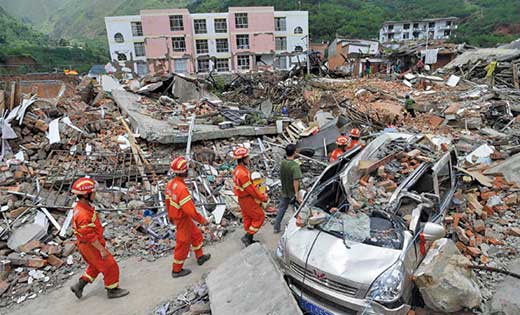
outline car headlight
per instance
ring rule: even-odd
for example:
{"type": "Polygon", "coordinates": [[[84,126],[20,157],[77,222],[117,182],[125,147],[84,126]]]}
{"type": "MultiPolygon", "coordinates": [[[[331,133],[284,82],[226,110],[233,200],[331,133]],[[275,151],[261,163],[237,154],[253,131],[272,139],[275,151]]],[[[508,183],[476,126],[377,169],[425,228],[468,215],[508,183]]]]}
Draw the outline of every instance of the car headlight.
{"type": "Polygon", "coordinates": [[[279,259],[284,260],[286,247],[286,233],[284,233],[281,237],[278,243],[276,251],[276,255],[279,259]]]}
{"type": "Polygon", "coordinates": [[[394,302],[400,298],[402,293],[405,273],[404,265],[400,259],[399,261],[384,272],[375,280],[369,292],[368,297],[376,301],[384,303],[390,303],[394,302]]]}

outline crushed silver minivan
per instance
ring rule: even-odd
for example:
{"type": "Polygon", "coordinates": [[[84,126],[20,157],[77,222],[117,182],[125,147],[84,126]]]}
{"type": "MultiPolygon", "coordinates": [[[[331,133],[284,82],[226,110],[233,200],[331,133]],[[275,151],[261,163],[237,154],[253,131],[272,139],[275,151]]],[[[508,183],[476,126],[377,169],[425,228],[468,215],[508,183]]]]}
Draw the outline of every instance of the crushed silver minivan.
{"type": "Polygon", "coordinates": [[[297,298],[302,308],[309,314],[406,314],[410,308],[414,290],[412,275],[424,257],[432,241],[443,237],[445,233],[442,221],[456,188],[455,168],[457,160],[456,154],[446,138],[398,133],[386,133],[377,137],[360,152],[359,148],[343,156],[333,165],[328,166],[306,196],[301,206],[290,220],[277,248],[277,255],[289,286],[297,298]]]}

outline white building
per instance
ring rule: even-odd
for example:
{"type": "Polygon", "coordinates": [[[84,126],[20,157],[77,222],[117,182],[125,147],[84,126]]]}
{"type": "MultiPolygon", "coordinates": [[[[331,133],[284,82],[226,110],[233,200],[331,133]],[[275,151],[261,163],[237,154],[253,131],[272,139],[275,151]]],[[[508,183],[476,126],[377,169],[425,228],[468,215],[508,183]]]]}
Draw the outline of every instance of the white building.
{"type": "Polygon", "coordinates": [[[430,40],[446,40],[453,36],[453,32],[457,29],[457,18],[453,17],[447,17],[445,18],[430,19],[403,21],[389,21],[384,23],[380,30],[379,38],[381,43],[395,43],[412,40],[424,40],[427,38],[430,40]]]}
{"type": "Polygon", "coordinates": [[[135,16],[127,16],[105,17],[105,21],[110,53],[110,57],[112,61],[118,61],[122,64],[126,61],[135,61],[133,70],[140,75],[145,75],[148,71],[148,67],[146,62],[146,58],[144,40],[145,39],[142,28],[141,17],[137,15],[135,16]]]}
{"type": "Polygon", "coordinates": [[[306,54],[309,49],[308,13],[307,11],[275,11],[275,51],[274,66],[278,69],[291,69],[294,64],[306,62],[306,54]]]}

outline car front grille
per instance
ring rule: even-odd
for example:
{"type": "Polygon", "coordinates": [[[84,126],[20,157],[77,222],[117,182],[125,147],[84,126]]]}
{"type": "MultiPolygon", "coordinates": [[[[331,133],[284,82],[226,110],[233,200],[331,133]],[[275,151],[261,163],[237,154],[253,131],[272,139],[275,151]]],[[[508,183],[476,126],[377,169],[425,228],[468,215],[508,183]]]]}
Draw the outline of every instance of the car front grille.
{"type": "Polygon", "coordinates": [[[324,278],[320,278],[309,270],[305,270],[305,268],[293,262],[290,262],[291,270],[303,278],[305,274],[305,279],[307,279],[324,286],[330,289],[352,297],[355,297],[358,291],[358,289],[333,280],[329,279],[325,277],[324,278]]]}

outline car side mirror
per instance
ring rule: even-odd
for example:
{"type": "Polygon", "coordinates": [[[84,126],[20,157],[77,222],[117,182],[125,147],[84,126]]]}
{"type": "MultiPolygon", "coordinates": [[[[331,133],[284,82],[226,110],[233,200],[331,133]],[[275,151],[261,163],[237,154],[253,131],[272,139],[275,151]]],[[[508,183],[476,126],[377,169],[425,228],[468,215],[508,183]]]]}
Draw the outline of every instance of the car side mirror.
{"type": "Polygon", "coordinates": [[[445,229],[442,225],[430,222],[429,222],[425,224],[422,234],[423,233],[425,240],[432,241],[434,241],[444,237],[446,233],[445,229]]]}

